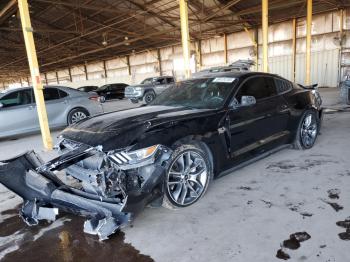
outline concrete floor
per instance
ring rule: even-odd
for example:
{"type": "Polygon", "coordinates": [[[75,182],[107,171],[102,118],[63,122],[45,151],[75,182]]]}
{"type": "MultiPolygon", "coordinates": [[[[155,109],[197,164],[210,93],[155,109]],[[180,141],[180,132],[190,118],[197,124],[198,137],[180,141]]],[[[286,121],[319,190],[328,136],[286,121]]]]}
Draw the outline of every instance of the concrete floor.
{"type": "MultiPolygon", "coordinates": [[[[275,257],[283,242],[289,239],[291,234],[305,231],[311,238],[301,243],[300,248],[294,238],[285,242],[282,251],[290,256],[290,261],[349,261],[349,242],[341,239],[348,239],[350,232],[346,235],[343,221],[350,217],[350,165],[349,161],[350,147],[349,133],[350,127],[350,114],[346,112],[337,112],[325,115],[322,133],[312,150],[302,151],[286,149],[213,182],[204,198],[193,206],[175,211],[162,208],[155,209],[147,208],[134,221],[132,226],[127,227],[107,241],[101,243],[94,237],[82,233],[83,219],[68,215],[63,215],[53,223],[43,223],[36,227],[26,227],[18,216],[18,206],[20,199],[1,186],[0,191],[0,261],[94,261],[98,260],[105,261],[172,261],[281,261],[275,257]]],[[[13,141],[0,141],[0,159],[7,158],[29,149],[35,149],[46,160],[51,158],[55,153],[43,151],[40,135],[30,135],[13,141]]],[[[339,108],[337,89],[321,90],[325,106],[339,108]]],[[[112,109],[121,107],[119,102],[112,102],[106,105],[112,109]]],[[[121,101],[127,106],[135,106],[126,101],[121,101]]]]}

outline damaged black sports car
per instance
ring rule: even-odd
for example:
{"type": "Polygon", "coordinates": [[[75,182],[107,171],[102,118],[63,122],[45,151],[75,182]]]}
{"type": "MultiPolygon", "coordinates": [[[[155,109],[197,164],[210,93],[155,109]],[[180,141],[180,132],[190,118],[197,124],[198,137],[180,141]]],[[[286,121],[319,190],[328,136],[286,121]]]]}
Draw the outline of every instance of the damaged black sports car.
{"type": "Polygon", "coordinates": [[[59,209],[87,217],[84,227],[85,232],[98,235],[101,240],[105,239],[130,220],[132,215],[147,205],[177,208],[189,206],[202,198],[212,180],[229,172],[287,146],[293,146],[298,149],[308,149],[313,146],[319,132],[322,118],[321,99],[316,88],[297,85],[276,75],[250,72],[229,72],[213,74],[181,82],[159,95],[150,105],[91,117],[69,127],[62,132],[56,147],[60,156],[45,164],[34,152],[28,152],[18,157],[0,162],[0,182],[23,198],[24,202],[20,215],[28,225],[36,225],[40,219],[54,220],[59,209]],[[63,175],[67,175],[67,179],[59,179],[63,175]]]}

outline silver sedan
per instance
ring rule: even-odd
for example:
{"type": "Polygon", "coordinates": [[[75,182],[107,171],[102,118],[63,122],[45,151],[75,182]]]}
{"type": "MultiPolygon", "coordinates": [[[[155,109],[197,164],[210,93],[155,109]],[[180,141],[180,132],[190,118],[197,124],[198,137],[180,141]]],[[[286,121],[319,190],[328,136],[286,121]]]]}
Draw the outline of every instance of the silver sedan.
{"type": "MultiPolygon", "coordinates": [[[[100,102],[98,95],[94,93],[87,93],[71,88],[59,86],[49,86],[44,88],[44,96],[50,128],[54,128],[63,127],[79,121],[87,117],[102,113],[103,113],[103,108],[100,102]]],[[[34,88],[21,88],[3,91],[0,94],[0,137],[5,137],[32,132],[39,130],[39,124],[33,89],[34,88]]]]}

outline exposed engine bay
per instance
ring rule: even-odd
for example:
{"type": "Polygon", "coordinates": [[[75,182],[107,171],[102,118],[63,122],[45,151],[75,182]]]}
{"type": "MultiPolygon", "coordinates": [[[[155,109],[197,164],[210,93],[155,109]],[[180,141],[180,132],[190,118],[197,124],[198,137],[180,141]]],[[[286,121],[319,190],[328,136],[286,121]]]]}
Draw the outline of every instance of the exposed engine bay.
{"type": "Polygon", "coordinates": [[[142,209],[145,205],[162,197],[162,188],[166,166],[166,161],[170,158],[171,150],[165,146],[157,145],[132,151],[132,147],[104,152],[102,146],[93,147],[62,138],[56,146],[60,156],[44,164],[37,154],[32,151],[11,159],[0,162],[0,182],[5,186],[23,198],[24,202],[19,214],[27,225],[37,225],[40,219],[54,221],[60,210],[87,217],[84,226],[84,232],[98,235],[100,240],[106,239],[122,226],[127,224],[134,213],[142,209]]]}

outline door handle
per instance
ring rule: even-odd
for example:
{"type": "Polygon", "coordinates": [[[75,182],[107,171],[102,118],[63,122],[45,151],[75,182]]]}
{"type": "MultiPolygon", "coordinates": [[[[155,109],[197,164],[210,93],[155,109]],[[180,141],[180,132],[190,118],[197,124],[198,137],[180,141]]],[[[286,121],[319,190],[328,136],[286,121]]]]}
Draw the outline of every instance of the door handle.
{"type": "Polygon", "coordinates": [[[28,106],[28,110],[33,110],[34,108],[34,106],[28,106]]]}
{"type": "Polygon", "coordinates": [[[64,104],[67,104],[67,100],[65,100],[60,103],[64,104]]]}

